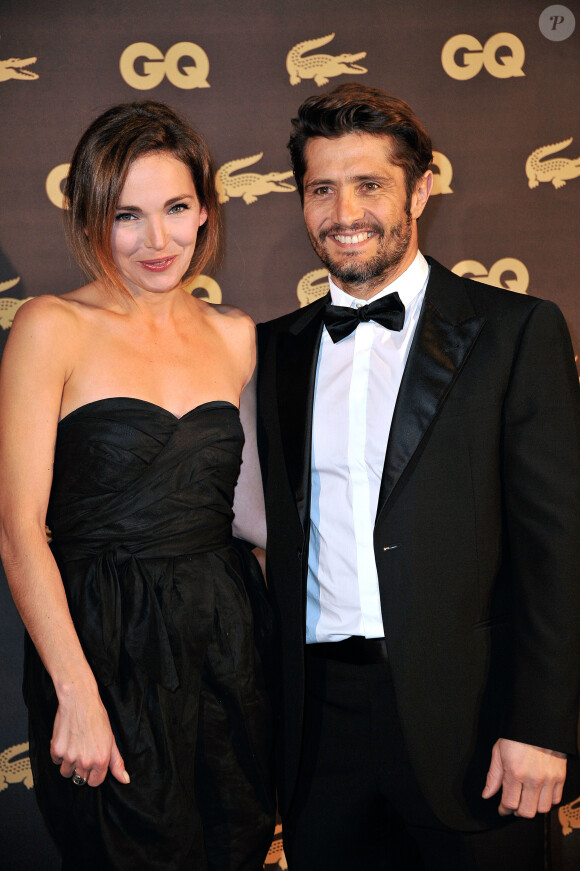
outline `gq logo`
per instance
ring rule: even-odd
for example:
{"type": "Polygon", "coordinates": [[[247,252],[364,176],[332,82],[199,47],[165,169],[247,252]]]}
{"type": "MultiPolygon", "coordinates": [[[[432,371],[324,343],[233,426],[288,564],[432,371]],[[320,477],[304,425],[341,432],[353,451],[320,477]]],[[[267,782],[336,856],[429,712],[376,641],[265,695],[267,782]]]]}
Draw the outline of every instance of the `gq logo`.
{"type": "Polygon", "coordinates": [[[218,304],[222,302],[222,292],[220,286],[212,277],[201,274],[190,279],[184,283],[184,289],[193,296],[204,300],[209,303],[218,304]]]}
{"type": "Polygon", "coordinates": [[[433,185],[431,195],[445,194],[452,193],[451,182],[453,174],[452,164],[445,154],[437,151],[433,151],[433,160],[431,166],[433,173],[433,185]]]}
{"type": "Polygon", "coordinates": [[[522,69],[525,58],[525,49],[519,38],[513,34],[502,32],[490,37],[484,46],[473,36],[466,34],[459,34],[452,37],[445,43],[441,55],[442,67],[451,78],[462,81],[475,77],[484,66],[492,76],[502,79],[526,75],[522,69]],[[505,50],[499,54],[500,48],[505,50]]]}
{"type": "Polygon", "coordinates": [[[145,42],[138,42],[128,46],[122,53],[119,64],[122,77],[128,85],[139,90],[149,90],[158,86],[166,76],[174,86],[183,89],[210,87],[207,78],[209,71],[209,61],[206,53],[201,47],[191,42],[181,42],[172,46],[165,55],[153,44],[145,42]]]}
{"type": "Polygon", "coordinates": [[[529,284],[529,273],[524,263],[514,258],[502,258],[492,265],[488,273],[483,264],[474,260],[465,260],[458,263],[452,268],[452,272],[460,276],[465,276],[490,285],[525,294],[529,284]]]}
{"type": "Polygon", "coordinates": [[[62,185],[68,175],[70,164],[66,163],[58,165],[51,170],[48,175],[45,184],[46,193],[50,201],[58,208],[65,209],[66,205],[62,189],[62,185]]]}

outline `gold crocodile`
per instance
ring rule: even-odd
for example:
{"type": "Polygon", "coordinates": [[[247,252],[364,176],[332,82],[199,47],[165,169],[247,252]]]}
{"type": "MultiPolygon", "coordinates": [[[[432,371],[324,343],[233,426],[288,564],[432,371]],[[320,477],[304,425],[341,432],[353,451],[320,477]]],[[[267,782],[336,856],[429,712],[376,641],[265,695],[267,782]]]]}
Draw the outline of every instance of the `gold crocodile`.
{"type": "Polygon", "coordinates": [[[562,157],[545,160],[541,159],[567,147],[573,142],[573,137],[554,144],[541,147],[533,151],[526,160],[525,170],[530,188],[535,188],[542,182],[552,182],[554,188],[558,189],[566,185],[566,181],[576,178],[580,176],[580,158],[570,159],[562,157]]]}
{"type": "Polygon", "coordinates": [[[15,58],[11,58],[4,60],[0,60],[0,82],[12,79],[31,80],[39,79],[39,74],[23,68],[38,61],[36,57],[31,57],[25,59],[15,58]]]}
{"type": "Polygon", "coordinates": [[[324,296],[328,291],[329,287],[328,280],[328,270],[324,268],[320,268],[308,272],[298,282],[296,293],[301,307],[305,306],[324,296]]]}
{"type": "Polygon", "coordinates": [[[286,59],[286,66],[291,85],[296,85],[304,79],[313,79],[319,87],[329,83],[329,78],[345,74],[363,74],[369,71],[355,62],[367,56],[365,52],[350,54],[346,53],[335,56],[323,54],[311,55],[303,58],[303,53],[320,47],[332,41],[335,36],[335,32],[326,36],[297,43],[289,52],[286,59]]]}
{"type": "Polygon", "coordinates": [[[4,282],[0,282],[0,293],[13,287],[20,282],[20,277],[16,277],[18,278],[8,280],[4,282]]]}
{"type": "MultiPolygon", "coordinates": [[[[21,299],[6,297],[0,297],[0,328],[7,329],[11,327],[16,312],[20,306],[32,297],[21,299]]],[[[19,283],[20,277],[3,282],[0,282],[0,293],[13,287],[19,283]]]]}
{"type": "Polygon", "coordinates": [[[572,833],[574,829],[580,829],[580,795],[577,799],[565,805],[560,806],[558,813],[558,819],[562,827],[562,831],[563,835],[568,835],[572,833]]]}
{"type": "Polygon", "coordinates": [[[33,785],[33,778],[30,765],[30,760],[28,755],[22,756],[24,753],[28,754],[29,744],[26,742],[9,747],[0,754],[0,792],[4,790],[10,785],[22,782],[27,789],[31,789],[33,785]]]}
{"type": "Polygon", "coordinates": [[[264,871],[287,871],[288,867],[283,849],[282,834],[282,828],[281,824],[277,824],[275,830],[272,843],[264,861],[264,871]]]}
{"type": "Polygon", "coordinates": [[[263,152],[248,157],[230,161],[219,168],[216,174],[216,185],[220,203],[225,203],[232,197],[241,197],[247,205],[257,202],[258,196],[274,192],[288,192],[296,190],[294,186],[283,181],[292,176],[292,171],[282,172],[271,172],[266,174],[252,173],[246,173],[233,176],[232,173],[257,163],[263,157],[263,152]]]}

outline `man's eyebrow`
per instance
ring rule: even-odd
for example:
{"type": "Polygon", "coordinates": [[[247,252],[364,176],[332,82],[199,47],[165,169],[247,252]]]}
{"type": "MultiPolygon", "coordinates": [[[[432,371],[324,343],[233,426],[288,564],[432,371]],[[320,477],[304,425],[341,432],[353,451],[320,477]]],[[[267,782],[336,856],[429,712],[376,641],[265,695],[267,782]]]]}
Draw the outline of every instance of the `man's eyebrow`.
{"type": "Polygon", "coordinates": [[[305,183],[305,187],[321,186],[325,185],[329,185],[333,183],[332,179],[319,178],[315,178],[305,183]]]}
{"type": "MultiPolygon", "coordinates": [[[[374,182],[381,182],[383,183],[392,181],[392,176],[388,174],[372,173],[364,173],[348,177],[345,181],[358,183],[367,181],[374,182]]],[[[303,185],[306,188],[336,184],[335,180],[322,177],[310,180],[303,185]]]]}

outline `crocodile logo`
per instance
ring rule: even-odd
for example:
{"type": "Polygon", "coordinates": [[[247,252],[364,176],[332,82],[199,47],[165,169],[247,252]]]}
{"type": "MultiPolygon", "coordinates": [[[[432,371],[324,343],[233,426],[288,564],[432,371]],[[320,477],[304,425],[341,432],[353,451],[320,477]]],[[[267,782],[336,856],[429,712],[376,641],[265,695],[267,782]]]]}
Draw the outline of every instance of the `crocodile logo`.
{"type": "Polygon", "coordinates": [[[530,188],[535,188],[542,182],[551,182],[556,190],[566,185],[566,181],[580,177],[580,158],[572,159],[561,157],[544,160],[544,158],[569,146],[573,142],[573,137],[554,144],[541,147],[533,151],[526,160],[525,170],[530,188]]]}
{"type": "Polygon", "coordinates": [[[319,87],[328,84],[329,78],[346,74],[363,74],[369,71],[355,62],[367,56],[365,51],[354,54],[345,53],[335,56],[324,54],[311,55],[304,57],[304,53],[321,47],[334,40],[335,32],[326,36],[301,42],[295,45],[288,53],[286,60],[286,67],[291,85],[299,84],[303,79],[313,79],[319,87]]]}
{"type": "Polygon", "coordinates": [[[294,191],[296,187],[283,181],[292,176],[292,171],[280,172],[271,172],[266,174],[252,173],[241,173],[233,176],[232,173],[250,166],[258,162],[263,157],[263,152],[251,156],[230,161],[219,168],[216,174],[216,185],[220,203],[224,203],[233,197],[241,197],[247,205],[257,202],[258,197],[269,193],[294,191]]]}
{"type": "MultiPolygon", "coordinates": [[[[25,299],[21,299],[6,297],[0,297],[0,327],[6,330],[10,328],[13,322],[14,317],[19,307],[31,297],[25,299]]],[[[3,282],[0,282],[0,293],[13,287],[19,283],[20,277],[3,282]]]]}
{"type": "Polygon", "coordinates": [[[297,296],[300,303],[300,307],[304,307],[325,295],[328,291],[329,287],[328,282],[328,269],[322,268],[307,272],[299,281],[297,287],[297,296]]]}
{"type": "Polygon", "coordinates": [[[580,829],[580,795],[577,799],[565,805],[560,806],[558,813],[558,820],[562,827],[562,832],[564,836],[571,834],[574,829],[580,829]]]}
{"type": "Polygon", "coordinates": [[[29,746],[28,741],[8,748],[0,754],[0,791],[6,790],[10,784],[23,783],[27,789],[31,789],[33,785],[33,778],[28,754],[29,746]]]}
{"type": "Polygon", "coordinates": [[[273,840],[264,862],[264,871],[285,871],[289,868],[283,850],[282,831],[282,827],[279,822],[275,828],[273,840]]]}
{"type": "Polygon", "coordinates": [[[38,74],[25,68],[37,61],[36,56],[24,59],[16,58],[11,58],[4,60],[0,60],[0,82],[13,79],[24,80],[35,80],[39,78],[38,74]]]}

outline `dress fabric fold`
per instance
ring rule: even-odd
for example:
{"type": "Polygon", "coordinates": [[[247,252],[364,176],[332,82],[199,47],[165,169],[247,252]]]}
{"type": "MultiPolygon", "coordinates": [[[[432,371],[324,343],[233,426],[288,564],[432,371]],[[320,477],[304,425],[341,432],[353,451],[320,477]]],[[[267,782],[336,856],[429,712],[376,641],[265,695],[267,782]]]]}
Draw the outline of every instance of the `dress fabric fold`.
{"type": "Polygon", "coordinates": [[[75,628],[95,677],[132,784],[120,784],[109,774],[100,788],[78,787],[62,777],[50,757],[50,742],[57,702],[52,683],[28,637],[26,641],[24,692],[29,711],[31,763],[39,806],[63,856],[63,869],[138,871],[258,871],[273,831],[274,802],[271,775],[271,707],[265,679],[271,630],[253,626],[257,595],[261,620],[269,608],[250,555],[231,535],[233,493],[239,471],[243,434],[237,408],[228,402],[207,402],[179,418],[153,404],[137,399],[103,399],[83,406],[61,420],[58,428],[53,481],[47,520],[75,628]]]}

